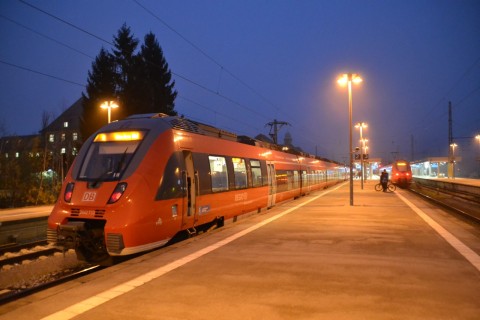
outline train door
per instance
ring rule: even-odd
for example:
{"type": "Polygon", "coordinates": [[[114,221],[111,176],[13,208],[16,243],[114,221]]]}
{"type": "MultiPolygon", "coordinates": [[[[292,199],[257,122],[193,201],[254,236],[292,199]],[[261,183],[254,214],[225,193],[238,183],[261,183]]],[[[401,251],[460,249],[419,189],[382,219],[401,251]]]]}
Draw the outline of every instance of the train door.
{"type": "Polygon", "coordinates": [[[275,205],[276,195],[276,179],[275,168],[273,162],[268,162],[267,160],[267,166],[268,186],[268,204],[267,208],[273,207],[275,205]]]}
{"type": "Polygon", "coordinates": [[[197,220],[198,219],[197,214],[196,206],[197,186],[198,181],[196,178],[195,170],[194,169],[192,153],[189,151],[183,151],[185,161],[185,165],[186,169],[184,176],[184,185],[186,192],[185,203],[182,215],[182,222],[183,228],[190,230],[191,229],[195,230],[194,227],[197,220]]]}

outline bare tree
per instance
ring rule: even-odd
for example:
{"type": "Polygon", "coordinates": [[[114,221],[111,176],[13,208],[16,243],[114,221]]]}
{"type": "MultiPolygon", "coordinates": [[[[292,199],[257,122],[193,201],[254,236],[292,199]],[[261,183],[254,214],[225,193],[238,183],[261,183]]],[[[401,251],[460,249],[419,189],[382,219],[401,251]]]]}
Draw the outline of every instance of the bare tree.
{"type": "MultiPolygon", "coordinates": [[[[43,187],[43,174],[46,170],[47,154],[47,137],[43,136],[40,141],[43,141],[43,162],[42,169],[40,175],[40,177],[39,186],[35,203],[35,205],[37,205],[39,200],[40,194],[42,193],[43,187]]],[[[47,134],[43,131],[46,129],[50,122],[51,117],[51,113],[48,112],[44,110],[42,114],[41,127],[41,131],[43,135],[47,134]]]]}

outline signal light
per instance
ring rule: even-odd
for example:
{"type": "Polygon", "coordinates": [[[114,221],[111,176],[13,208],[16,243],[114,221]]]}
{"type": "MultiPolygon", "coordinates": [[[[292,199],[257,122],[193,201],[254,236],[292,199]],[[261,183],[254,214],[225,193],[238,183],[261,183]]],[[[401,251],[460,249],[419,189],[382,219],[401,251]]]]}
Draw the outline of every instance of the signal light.
{"type": "Polygon", "coordinates": [[[70,203],[73,195],[73,192],[75,184],[74,182],[69,182],[65,188],[64,197],[64,201],[68,203],[70,203]]]}
{"type": "Polygon", "coordinates": [[[125,182],[120,182],[122,183],[118,183],[108,201],[107,204],[112,204],[116,202],[121,198],[127,187],[127,183],[125,182]]]}

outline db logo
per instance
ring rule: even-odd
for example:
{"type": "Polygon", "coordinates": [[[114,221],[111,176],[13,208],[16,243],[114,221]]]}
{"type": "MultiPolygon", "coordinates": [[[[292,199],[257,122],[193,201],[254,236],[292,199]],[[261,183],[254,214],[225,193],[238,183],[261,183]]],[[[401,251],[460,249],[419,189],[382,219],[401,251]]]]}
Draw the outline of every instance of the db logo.
{"type": "Polygon", "coordinates": [[[96,196],[96,192],[87,192],[89,191],[85,192],[83,196],[82,201],[94,201],[96,196]]]}

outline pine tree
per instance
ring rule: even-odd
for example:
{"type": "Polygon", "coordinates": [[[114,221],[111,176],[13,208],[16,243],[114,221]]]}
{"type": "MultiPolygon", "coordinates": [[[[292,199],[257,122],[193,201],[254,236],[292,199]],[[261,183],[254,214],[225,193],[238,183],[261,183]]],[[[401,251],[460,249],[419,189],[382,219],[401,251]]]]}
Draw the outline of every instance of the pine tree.
{"type": "Polygon", "coordinates": [[[123,24],[113,42],[114,43],[113,56],[116,66],[116,78],[118,102],[121,107],[119,111],[119,114],[122,118],[132,114],[139,113],[135,111],[138,108],[136,98],[135,100],[136,82],[136,77],[139,59],[135,52],[138,45],[138,41],[131,33],[130,28],[123,24]]]}
{"type": "Polygon", "coordinates": [[[145,37],[139,53],[135,53],[139,42],[132,34],[129,28],[124,23],[113,40],[114,46],[110,54],[103,47],[92,65],[92,70],[88,72],[86,94],[83,94],[84,102],[84,108],[81,129],[82,136],[84,140],[108,122],[105,112],[99,108],[104,101],[113,100],[120,106],[112,114],[112,119],[122,119],[133,114],[146,113],[164,113],[170,115],[176,115],[174,108],[174,101],[178,93],[174,88],[174,82],[161,48],[154,34],[150,32],[145,37]]]}
{"type": "Polygon", "coordinates": [[[99,107],[104,101],[117,100],[115,64],[112,56],[103,47],[92,65],[92,70],[88,72],[88,77],[87,81],[86,94],[82,94],[83,98],[83,116],[81,120],[81,130],[82,138],[85,140],[92,134],[105,124],[107,124],[107,117],[104,110],[99,107]]]}
{"type": "Polygon", "coordinates": [[[174,110],[174,101],[178,93],[174,89],[175,82],[172,79],[171,72],[165,59],[161,48],[154,34],[151,32],[144,37],[144,43],[141,47],[140,55],[140,65],[137,79],[139,84],[137,94],[140,93],[138,100],[141,105],[137,106],[145,113],[156,113],[160,112],[170,115],[174,115],[178,114],[174,110]]]}

